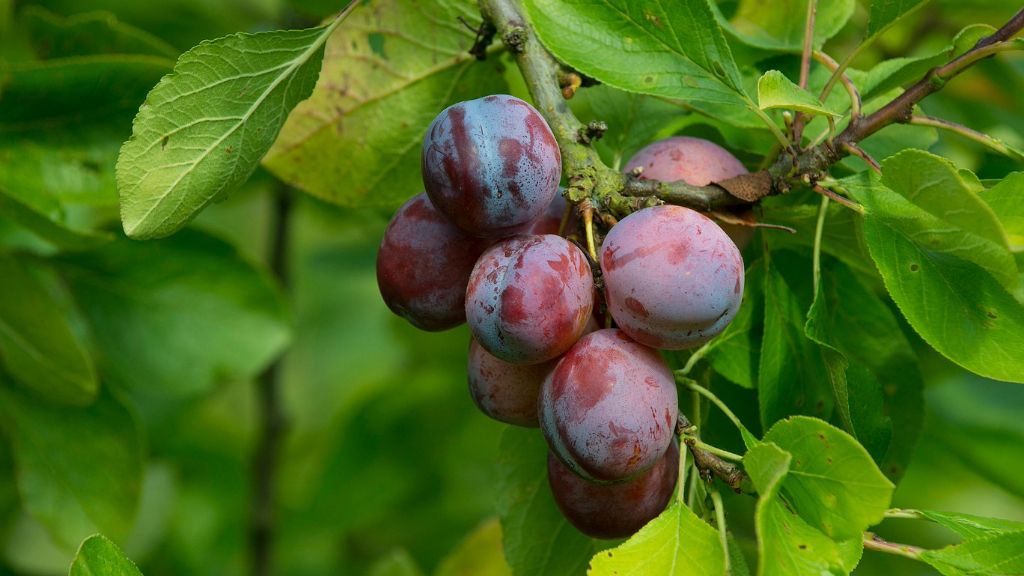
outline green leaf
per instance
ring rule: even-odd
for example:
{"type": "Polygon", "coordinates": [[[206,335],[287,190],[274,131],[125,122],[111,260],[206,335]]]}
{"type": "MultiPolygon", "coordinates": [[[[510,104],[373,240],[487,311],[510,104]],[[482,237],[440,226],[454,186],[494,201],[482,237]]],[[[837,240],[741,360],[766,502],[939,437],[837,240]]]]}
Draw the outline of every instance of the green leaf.
{"type": "Polygon", "coordinates": [[[1024,573],[1024,530],[971,539],[960,544],[937,550],[926,550],[918,557],[932,566],[945,576],[1013,576],[1024,573]]]}
{"type": "Polygon", "coordinates": [[[310,98],[295,108],[263,163],[277,177],[321,199],[347,206],[372,206],[394,208],[423,188],[420,170],[422,140],[426,128],[441,110],[456,102],[508,91],[499,69],[503,65],[497,56],[480,63],[467,53],[474,41],[474,33],[458,23],[458,16],[475,23],[481,18],[477,3],[467,0],[424,3],[411,0],[385,0],[355,9],[348,23],[337,31],[328,42],[321,77],[310,98]]]}
{"type": "Polygon", "coordinates": [[[758,101],[760,109],[773,109],[778,108],[795,110],[809,114],[829,115],[835,117],[841,116],[839,112],[828,108],[815,96],[798,86],[777,70],[769,70],[762,75],[758,82],[758,101]]]}
{"type": "Polygon", "coordinates": [[[650,96],[626,92],[603,85],[599,85],[578,91],[570,102],[574,112],[581,122],[604,121],[609,128],[602,137],[593,144],[607,164],[614,169],[621,169],[636,152],[653,141],[674,134],[673,128],[685,114],[679,107],[650,96]]]}
{"type": "Polygon", "coordinates": [[[764,441],[772,443],[791,454],[793,459],[782,489],[787,499],[799,515],[830,537],[840,540],[861,537],[861,533],[870,526],[881,521],[889,505],[895,487],[879,470],[865,449],[852,436],[820,420],[799,415],[775,424],[764,436],[764,441]]]}
{"type": "Polygon", "coordinates": [[[121,218],[126,233],[133,238],[144,239],[167,236],[177,231],[208,204],[227,195],[247,179],[273,143],[292,108],[311,93],[318,76],[325,42],[340,20],[328,25],[306,30],[237,34],[200,44],[179,57],[172,73],[161,80],[152,90],[134,120],[131,138],[122,146],[117,165],[117,180],[121,203],[121,218]]]}
{"type": "Polygon", "coordinates": [[[793,460],[790,454],[771,443],[764,443],[751,448],[743,458],[744,467],[757,489],[759,495],[755,513],[755,523],[759,555],[758,576],[814,576],[845,574],[844,563],[836,543],[787,508],[779,493],[793,460]]]}
{"type": "Polygon", "coordinates": [[[63,257],[59,267],[91,328],[101,356],[101,366],[115,382],[130,388],[142,387],[164,394],[189,396],[207,391],[224,378],[251,378],[273,360],[290,340],[288,318],[282,298],[266,274],[245,261],[231,245],[191,229],[163,242],[143,244],[122,239],[90,252],[63,257]]]}
{"type": "Polygon", "coordinates": [[[550,491],[547,480],[546,463],[547,447],[539,431],[511,426],[504,431],[499,449],[499,481],[497,506],[502,526],[505,555],[514,573],[541,576],[560,576],[583,573],[591,557],[604,546],[578,532],[564,517],[557,508],[550,491]]]}
{"type": "Polygon", "coordinates": [[[443,559],[435,572],[433,576],[511,576],[511,571],[504,558],[502,547],[502,533],[500,523],[495,517],[484,522],[471,533],[449,554],[443,559]]]}
{"type": "Polygon", "coordinates": [[[21,13],[22,22],[29,34],[34,51],[41,60],[99,54],[142,54],[174,59],[178,56],[178,50],[153,35],[118,20],[114,14],[107,12],[88,12],[65,18],[37,6],[27,6],[21,13]]]}
{"type": "Polygon", "coordinates": [[[75,546],[86,536],[98,531],[117,536],[126,535],[133,521],[140,491],[142,468],[141,447],[137,425],[127,408],[107,391],[101,392],[94,404],[86,408],[68,407],[43,403],[8,387],[0,386],[0,416],[12,441],[19,490],[24,509],[43,525],[56,543],[69,548],[75,546]]]}
{"type": "Polygon", "coordinates": [[[745,273],[744,295],[740,308],[733,320],[720,335],[711,341],[706,357],[718,374],[740,386],[751,389],[757,388],[759,360],[764,313],[764,281],[763,274],[764,266],[762,261],[758,260],[748,267],[745,273]]]}
{"type": "Polygon", "coordinates": [[[71,565],[69,576],[143,576],[135,565],[112,541],[101,535],[97,534],[88,538],[83,542],[71,565]]]}
{"type": "Polygon", "coordinates": [[[912,13],[926,4],[928,0],[872,0],[870,7],[870,15],[866,33],[866,41],[872,40],[892,26],[902,18],[912,13]]]}
{"type": "MultiPolygon", "coordinates": [[[[779,0],[775,2],[764,2],[760,0],[741,0],[732,19],[727,22],[716,7],[717,17],[724,30],[735,40],[746,45],[762,49],[789,52],[800,52],[804,39],[808,0],[779,0]]],[[[817,3],[813,46],[820,49],[824,42],[839,32],[853,14],[855,6],[854,0],[831,0],[817,3]]]]}
{"type": "MultiPolygon", "coordinates": [[[[839,263],[834,263],[830,270],[822,272],[815,298],[807,316],[805,330],[806,336],[821,345],[821,351],[835,399],[836,412],[844,429],[865,446],[876,462],[880,463],[888,448],[892,432],[892,425],[884,410],[884,395],[882,387],[874,374],[862,364],[850,362],[845,352],[835,335],[844,326],[836,326],[836,309],[851,305],[839,295],[840,286],[849,289],[863,288],[855,277],[839,263]]],[[[873,294],[863,293],[861,298],[871,298],[873,294]]]]}
{"type": "Polygon", "coordinates": [[[810,264],[787,251],[775,251],[766,266],[764,293],[764,328],[758,373],[758,391],[762,426],[766,429],[775,422],[792,414],[810,414],[827,418],[833,407],[833,399],[819,345],[805,336],[806,310],[810,307],[811,298],[809,282],[810,264]]]}
{"type": "MultiPolygon", "coordinates": [[[[863,174],[843,181],[844,185],[868,211],[863,224],[864,233],[871,253],[883,277],[887,290],[911,325],[932,347],[961,366],[986,377],[1024,383],[1024,307],[985,269],[975,262],[998,259],[998,247],[993,243],[961,230],[919,208],[902,196],[887,189],[873,176],[863,174]]],[[[971,202],[967,197],[963,212],[971,211],[971,202]]]]}
{"type": "Polygon", "coordinates": [[[422,572],[419,568],[414,558],[404,549],[395,549],[390,552],[375,562],[368,571],[367,576],[422,576],[422,572]]]}
{"type": "MultiPolygon", "coordinates": [[[[822,253],[835,257],[851,268],[863,274],[876,275],[877,273],[860,230],[860,220],[854,212],[836,203],[831,203],[828,208],[827,225],[823,231],[821,246],[822,253]]],[[[788,226],[796,230],[796,234],[788,234],[780,232],[772,232],[771,243],[772,248],[797,247],[809,249],[813,247],[818,208],[816,204],[801,203],[793,205],[789,199],[777,196],[763,199],[761,220],[764,222],[788,226]]]]}
{"type": "Polygon", "coordinates": [[[992,211],[999,219],[1003,229],[1007,233],[1010,249],[1016,252],[1024,252],[1024,202],[1020,202],[1024,194],[1024,172],[1013,172],[993,187],[980,193],[980,197],[990,207],[992,211]]]}
{"type": "Polygon", "coordinates": [[[669,507],[625,542],[617,547],[597,553],[591,561],[587,576],[638,576],[652,574],[675,576],[724,574],[724,553],[717,531],[699,518],[688,508],[676,500],[669,507]]]}
{"type": "Polygon", "coordinates": [[[550,1],[528,0],[523,4],[539,38],[554,55],[575,69],[604,83],[624,90],[691,101],[712,102],[745,106],[749,103],[740,74],[729,47],[707,0],[681,0],[670,7],[657,3],[639,3],[626,0],[570,0],[550,1]],[[580,30],[581,34],[565,34],[566,28],[580,30]]]}
{"type": "Polygon", "coordinates": [[[966,540],[974,539],[1004,532],[1015,532],[1024,531],[1024,522],[993,518],[982,517],[968,514],[930,511],[926,510],[919,510],[916,514],[943,526],[955,532],[966,540]]]}
{"type": "Polygon", "coordinates": [[[0,331],[0,360],[18,383],[50,400],[80,404],[89,403],[97,395],[98,383],[94,366],[85,348],[73,331],[60,306],[39,277],[44,272],[26,261],[8,255],[0,254],[0,331]]]}

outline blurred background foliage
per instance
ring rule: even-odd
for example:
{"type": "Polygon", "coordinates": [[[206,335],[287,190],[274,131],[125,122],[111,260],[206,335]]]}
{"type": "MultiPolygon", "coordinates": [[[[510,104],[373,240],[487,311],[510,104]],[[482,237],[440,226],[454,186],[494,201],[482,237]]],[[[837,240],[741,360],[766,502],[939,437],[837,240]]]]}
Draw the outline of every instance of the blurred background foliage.
{"type": "MultiPolygon", "coordinates": [[[[149,302],[117,338],[94,335],[85,339],[110,374],[133,374],[102,383],[127,409],[140,431],[141,469],[140,501],[134,520],[115,538],[148,576],[179,574],[229,575],[246,573],[250,480],[249,461],[257,436],[254,376],[285,343],[284,329],[293,336],[284,358],[282,390],[287,427],[279,469],[277,562],[280,575],[359,574],[504,574],[498,526],[494,523],[498,442],[504,426],[485,418],[472,404],[465,383],[466,328],[439,334],[422,334],[389,313],[376,293],[375,251],[390,214],[388,210],[342,209],[297,193],[290,223],[289,292],[277,311],[275,286],[245,298],[268,299],[270,329],[222,310],[224,325],[180,319],[180,309],[153,310],[149,302]],[[163,341],[161,335],[178,324],[180,329],[256,330],[267,339],[230,361],[226,379],[223,366],[191,367],[186,347],[163,341]],[[209,383],[181,382],[194,368],[212,375],[209,383]],[[154,359],[135,356],[134,339],[153,349],[154,359]]],[[[28,233],[24,221],[0,214],[0,248],[43,257],[58,254],[60,247],[84,248],[94,235],[120,235],[112,173],[117,149],[130,133],[132,116],[150,87],[170,68],[176,55],[202,40],[238,31],[256,31],[314,23],[342,6],[329,0],[54,0],[46,1],[0,0],[0,188],[26,182],[49,204],[37,209],[60,213],[73,232],[28,233]],[[23,72],[44,59],[59,67],[60,59],[85,48],[97,54],[129,49],[149,57],[111,64],[110,78],[82,88],[75,74],[45,73],[26,85],[23,72]],[[137,28],[113,47],[68,45],[49,27],[44,45],[33,41],[33,31],[83,12],[137,28]]],[[[895,496],[894,505],[1024,520],[1024,388],[970,376],[933,352],[905,327],[919,355],[925,380],[926,419],[919,445],[895,496]]],[[[224,250],[248,274],[266,258],[278,181],[262,170],[228,201],[212,206],[191,224],[194,236],[157,241],[190,266],[203,259],[193,250],[224,250]]],[[[999,58],[979,64],[924,104],[925,111],[1001,137],[1020,148],[1024,125],[1020,96],[1024,91],[1024,58],[999,58]]],[[[65,573],[75,545],[55,538],[19,502],[9,442],[0,442],[0,574],[44,575],[65,573]]],[[[935,52],[968,23],[1000,24],[1018,7],[1006,0],[937,0],[888,33],[853,64],[863,70],[883,58],[935,52]]],[[[89,275],[146,263],[151,256],[110,249],[110,254],[74,251],[45,261],[63,271],[76,268],[94,293],[78,312],[95,324],[124,319],[106,308],[124,306],[114,288],[89,275]]],[[[710,138],[747,152],[739,131],[673,108],[652,112],[655,138],[679,132],[710,138]]],[[[941,133],[930,148],[986,179],[1021,167],[958,137],[941,133]]],[[[888,520],[877,531],[888,539],[930,547],[954,542],[951,534],[922,521],[888,520]]],[[[921,564],[867,552],[856,574],[927,574],[921,564]]],[[[752,546],[752,498],[729,497],[730,523],[744,549],[752,546]]],[[[754,393],[721,380],[714,387],[749,423],[758,420],[754,393]]],[[[859,5],[848,28],[825,46],[837,58],[853,48],[866,24],[867,11],[859,5]]],[[[727,448],[739,441],[712,415],[708,439],[727,448]]],[[[582,117],[602,115],[599,91],[574,102],[582,117]]],[[[194,302],[187,277],[167,301],[186,307],[194,302]]],[[[525,92],[514,65],[505,72],[512,93],[525,92]]],[[[22,400],[7,381],[0,402],[10,408],[22,400]]],[[[780,70],[796,69],[796,58],[779,57],[780,70]]],[[[182,271],[160,259],[164,273],[179,276],[182,271]]],[[[719,5],[728,16],[736,4],[727,0],[719,5]]],[[[619,150],[639,149],[641,141],[621,144],[619,150]]],[[[14,426],[3,426],[2,433],[14,441],[14,426]]],[[[69,438],[67,449],[89,451],[69,438]]],[[[71,319],[72,333],[81,328],[82,318],[71,319]]]]}

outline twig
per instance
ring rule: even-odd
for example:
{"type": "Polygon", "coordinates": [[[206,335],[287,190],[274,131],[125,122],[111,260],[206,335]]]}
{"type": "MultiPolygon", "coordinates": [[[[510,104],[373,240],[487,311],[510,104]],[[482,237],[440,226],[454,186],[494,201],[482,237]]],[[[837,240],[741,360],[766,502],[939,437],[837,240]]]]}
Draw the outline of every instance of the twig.
{"type": "MultiPolygon", "coordinates": [[[[801,61],[799,80],[799,87],[806,90],[810,69],[810,65],[813,49],[814,32],[817,0],[809,0],[808,2],[804,33],[804,40],[801,61]]],[[[797,111],[792,125],[792,143],[798,147],[802,141],[802,135],[805,122],[805,116],[801,111],[797,111]]]]}
{"type": "Polygon", "coordinates": [[[729,553],[728,536],[723,502],[720,493],[716,490],[712,490],[710,493],[715,512],[716,523],[723,552],[724,574],[727,576],[731,575],[731,558],[729,553]]]}
{"type": "MultiPolygon", "coordinates": [[[[839,79],[847,93],[850,99],[850,109],[851,123],[861,116],[862,101],[859,92],[853,83],[845,73],[839,72],[839,79]]],[[[812,54],[815,60],[823,65],[834,73],[838,71],[839,65],[835,60],[823,52],[815,50],[812,54]]]]}
{"type": "Polygon", "coordinates": [[[953,132],[963,137],[981,144],[997,152],[1019,161],[1024,161],[1024,155],[1017,151],[1005,145],[1001,140],[957,123],[942,119],[923,115],[912,115],[909,120],[909,124],[935,127],[953,132]]]}
{"type": "Polygon", "coordinates": [[[865,151],[854,144],[847,142],[842,145],[842,147],[846,152],[859,158],[869,165],[869,167],[877,173],[881,173],[881,165],[865,151]]]}
{"type": "MultiPolygon", "coordinates": [[[[251,571],[254,576],[268,576],[273,573],[274,528],[276,516],[275,494],[276,486],[276,471],[279,447],[286,425],[285,416],[280,405],[279,382],[282,360],[278,358],[260,375],[257,386],[260,434],[252,465],[252,494],[249,527],[250,537],[251,571]]],[[[288,260],[289,228],[292,203],[291,191],[283,183],[275,192],[275,208],[271,231],[272,241],[268,260],[270,270],[284,288],[288,285],[288,260]]]]}
{"type": "Polygon", "coordinates": [[[870,532],[865,532],[863,538],[864,548],[917,560],[925,550],[919,547],[903,544],[889,542],[870,532]]]}
{"type": "Polygon", "coordinates": [[[839,203],[844,206],[862,214],[864,213],[864,208],[855,202],[850,200],[819,184],[815,184],[811,187],[814,191],[839,203]]]}
{"type": "Polygon", "coordinates": [[[818,290],[820,282],[820,260],[824,223],[827,215],[827,211],[830,197],[823,195],[820,205],[816,224],[812,256],[812,264],[813,286],[815,297],[817,297],[818,290]]]}

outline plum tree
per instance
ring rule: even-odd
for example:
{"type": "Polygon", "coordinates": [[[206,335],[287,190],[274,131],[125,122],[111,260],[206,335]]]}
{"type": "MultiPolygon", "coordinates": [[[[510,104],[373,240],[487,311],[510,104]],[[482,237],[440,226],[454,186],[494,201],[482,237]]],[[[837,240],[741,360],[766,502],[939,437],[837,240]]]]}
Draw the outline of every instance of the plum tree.
{"type": "Polygon", "coordinates": [[[676,387],[671,371],[657,352],[632,340],[621,330],[605,329],[584,336],[562,358],[543,383],[538,409],[541,427],[552,451],[574,472],[590,480],[603,481],[619,481],[630,478],[651,467],[663,455],[673,436],[678,413],[676,387]]]}
{"type": "Polygon", "coordinates": [[[469,236],[437,211],[424,193],[420,193],[405,203],[393,216],[384,234],[377,256],[376,270],[379,289],[385,303],[395,313],[419,328],[430,331],[446,330],[465,322],[465,296],[470,274],[477,259],[488,245],[488,241],[469,236]]]}
{"type": "Polygon", "coordinates": [[[610,539],[626,537],[634,533],[663,511],[672,497],[677,480],[680,454],[678,443],[673,441],[662,457],[649,469],[633,479],[618,483],[596,484],[578,476],[549,451],[547,460],[548,480],[556,504],[564,516],[581,532],[595,538],[610,539]]]}
{"type": "Polygon", "coordinates": [[[640,343],[662,349],[683,349],[700,345],[720,333],[736,314],[742,299],[744,278],[744,266],[738,248],[719,226],[702,214],[684,207],[664,205],[644,209],[627,216],[612,228],[602,245],[601,258],[608,310],[621,330],[640,343]]]}
{"type": "Polygon", "coordinates": [[[495,356],[508,362],[529,364],[551,360],[569,349],[583,333],[593,309],[593,281],[591,269],[580,249],[559,236],[549,235],[520,235],[498,242],[482,254],[471,274],[465,302],[467,319],[473,335],[484,348],[495,356]]]}
{"type": "Polygon", "coordinates": [[[544,379],[556,364],[555,360],[532,365],[512,364],[504,361],[487,352],[475,339],[471,339],[468,355],[467,369],[470,394],[478,408],[486,415],[496,420],[510,424],[528,427],[535,427],[539,426],[537,405],[540,389],[544,379]]]}
{"type": "Polygon", "coordinates": [[[545,121],[535,109],[523,100],[507,95],[492,95],[478,99],[454,104],[440,113],[426,131],[422,149],[422,176],[427,193],[438,209],[464,230],[481,237],[500,238],[535,219],[545,211],[556,194],[561,173],[561,155],[553,134],[545,121]]]}

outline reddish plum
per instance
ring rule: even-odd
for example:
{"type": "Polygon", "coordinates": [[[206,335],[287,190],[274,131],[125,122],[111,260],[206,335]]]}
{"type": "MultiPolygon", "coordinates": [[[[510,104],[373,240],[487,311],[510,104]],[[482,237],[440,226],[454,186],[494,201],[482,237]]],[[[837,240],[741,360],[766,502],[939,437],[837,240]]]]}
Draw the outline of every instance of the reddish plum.
{"type": "Polygon", "coordinates": [[[580,476],[599,482],[620,481],[633,477],[654,465],[668,447],[673,436],[678,412],[676,387],[671,371],[657,352],[632,340],[619,329],[605,329],[585,335],[561,359],[544,381],[539,402],[539,420],[549,446],[562,462],[580,476]]]}

